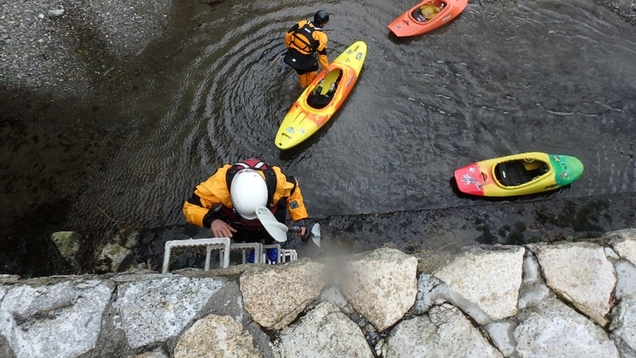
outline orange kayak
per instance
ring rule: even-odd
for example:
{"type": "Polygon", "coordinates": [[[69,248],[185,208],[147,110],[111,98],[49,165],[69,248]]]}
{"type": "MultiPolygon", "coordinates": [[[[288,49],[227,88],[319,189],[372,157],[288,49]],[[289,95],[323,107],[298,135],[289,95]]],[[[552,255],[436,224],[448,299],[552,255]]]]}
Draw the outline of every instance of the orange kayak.
{"type": "Polygon", "coordinates": [[[401,15],[387,26],[397,37],[405,37],[419,35],[426,33],[438,28],[454,19],[461,14],[468,4],[468,0],[425,0],[401,15]]]}

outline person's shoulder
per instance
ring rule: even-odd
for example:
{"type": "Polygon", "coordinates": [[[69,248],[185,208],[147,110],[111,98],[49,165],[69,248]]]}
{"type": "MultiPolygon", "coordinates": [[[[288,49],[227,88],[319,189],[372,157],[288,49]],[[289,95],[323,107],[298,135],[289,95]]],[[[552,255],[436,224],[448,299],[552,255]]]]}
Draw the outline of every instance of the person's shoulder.
{"type": "Polygon", "coordinates": [[[316,31],[314,32],[315,36],[317,36],[325,41],[329,38],[328,37],[327,34],[323,31],[316,31]]]}
{"type": "Polygon", "coordinates": [[[281,167],[275,165],[271,165],[270,168],[275,172],[278,177],[282,177],[287,178],[292,177],[294,176],[289,175],[283,171],[281,167]]]}
{"type": "Polygon", "coordinates": [[[225,175],[225,174],[232,166],[232,164],[225,164],[217,169],[210,177],[210,178],[221,175],[225,175]]]}
{"type": "Polygon", "coordinates": [[[269,167],[273,170],[280,173],[284,173],[281,167],[277,165],[271,165],[270,163],[269,167]]]}

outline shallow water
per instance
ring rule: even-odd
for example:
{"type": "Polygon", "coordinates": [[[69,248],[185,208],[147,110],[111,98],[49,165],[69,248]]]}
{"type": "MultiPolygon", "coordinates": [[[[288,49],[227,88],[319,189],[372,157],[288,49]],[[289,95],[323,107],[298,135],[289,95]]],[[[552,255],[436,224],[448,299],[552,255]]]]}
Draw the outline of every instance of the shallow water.
{"type": "Polygon", "coordinates": [[[299,147],[280,153],[273,140],[281,120],[301,91],[294,72],[280,61],[269,68],[284,48],[282,37],[287,28],[316,11],[315,5],[296,1],[231,1],[212,6],[200,5],[195,21],[200,25],[192,38],[185,39],[174,64],[163,76],[148,78],[139,96],[124,105],[131,130],[127,140],[104,169],[91,173],[92,183],[72,208],[68,227],[81,227],[92,218],[103,219],[101,212],[85,209],[96,201],[113,218],[153,219],[156,226],[185,224],[180,207],[195,185],[207,178],[218,166],[248,156],[259,156],[298,178],[312,218],[467,206],[484,204],[457,197],[448,186],[454,169],[474,161],[524,151],[540,151],[577,156],[586,165],[584,175],[569,190],[558,193],[559,197],[574,198],[636,192],[636,168],[633,145],[636,122],[636,72],[632,61],[636,56],[636,29],[591,2],[526,2],[503,5],[470,3],[459,19],[429,34],[401,40],[389,34],[386,24],[414,4],[403,1],[335,1],[325,7],[332,17],[327,29],[331,60],[357,39],[365,41],[369,49],[360,79],[344,106],[320,132],[299,147]]]}
{"type": "MultiPolygon", "coordinates": [[[[249,156],[259,156],[299,179],[312,221],[321,222],[324,244],[346,252],[391,245],[406,251],[433,252],[468,243],[520,243],[539,239],[551,241],[591,236],[610,230],[636,226],[636,169],[633,142],[636,113],[635,29],[610,12],[587,1],[565,2],[470,3],[459,19],[429,34],[401,40],[390,35],[386,25],[414,3],[332,1],[325,8],[332,16],[327,27],[331,60],[357,39],[365,41],[369,49],[361,76],[347,101],[325,127],[299,147],[281,153],[274,145],[274,136],[287,110],[301,93],[294,71],[276,60],[283,51],[283,33],[299,19],[311,16],[318,8],[298,1],[231,1],[211,6],[198,4],[194,18],[174,16],[175,28],[193,27],[195,31],[173,48],[168,43],[150,47],[142,57],[143,68],[130,68],[135,78],[108,85],[132,89],[126,102],[81,107],[83,102],[49,104],[45,97],[11,133],[11,176],[7,179],[2,229],[13,223],[19,233],[0,244],[0,270],[41,275],[70,271],[48,237],[52,231],[75,230],[84,232],[84,261],[92,260],[92,250],[109,240],[114,229],[144,227],[133,260],[161,264],[163,241],[210,234],[186,224],[180,209],[195,185],[207,178],[218,166],[249,156]],[[469,199],[455,195],[449,183],[455,169],[471,162],[523,151],[540,151],[577,156],[585,164],[585,173],[573,186],[551,194],[499,200],[469,199]]],[[[314,253],[294,240],[289,241],[303,256],[314,253]]]]}

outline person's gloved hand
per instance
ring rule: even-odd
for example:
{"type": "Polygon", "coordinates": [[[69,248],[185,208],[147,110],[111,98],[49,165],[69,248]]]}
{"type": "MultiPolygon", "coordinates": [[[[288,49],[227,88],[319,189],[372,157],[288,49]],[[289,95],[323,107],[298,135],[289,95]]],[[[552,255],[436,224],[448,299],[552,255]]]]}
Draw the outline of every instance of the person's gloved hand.
{"type": "Polygon", "coordinates": [[[298,235],[301,236],[302,240],[305,241],[309,238],[311,234],[309,230],[305,221],[306,220],[299,220],[294,222],[293,227],[298,228],[299,228],[298,235]]]}

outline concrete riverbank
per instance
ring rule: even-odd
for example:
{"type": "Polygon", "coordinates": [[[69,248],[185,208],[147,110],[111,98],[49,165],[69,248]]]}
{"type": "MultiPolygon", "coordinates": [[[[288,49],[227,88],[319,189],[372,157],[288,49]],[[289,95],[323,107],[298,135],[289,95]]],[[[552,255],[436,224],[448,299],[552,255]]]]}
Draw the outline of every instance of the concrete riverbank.
{"type": "Polygon", "coordinates": [[[275,266],[260,264],[237,265],[213,271],[187,270],[164,274],[144,271],[109,275],[63,276],[24,280],[14,276],[3,276],[0,288],[0,351],[3,357],[102,357],[106,356],[159,357],[338,357],[347,356],[370,357],[436,356],[481,357],[633,357],[636,352],[636,229],[627,229],[608,233],[599,238],[585,241],[517,246],[470,246],[455,254],[436,253],[434,258],[423,255],[408,255],[395,249],[385,248],[350,256],[313,261],[305,259],[275,266]]]}

